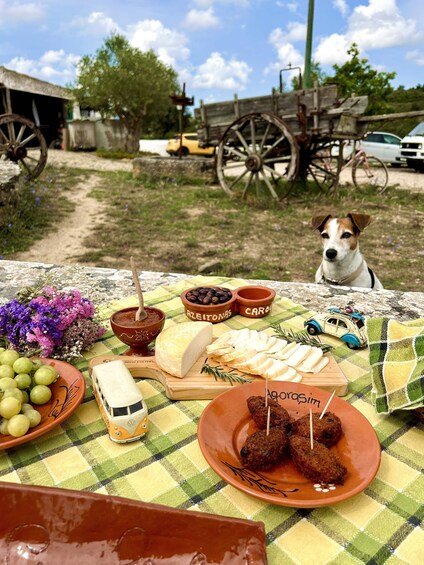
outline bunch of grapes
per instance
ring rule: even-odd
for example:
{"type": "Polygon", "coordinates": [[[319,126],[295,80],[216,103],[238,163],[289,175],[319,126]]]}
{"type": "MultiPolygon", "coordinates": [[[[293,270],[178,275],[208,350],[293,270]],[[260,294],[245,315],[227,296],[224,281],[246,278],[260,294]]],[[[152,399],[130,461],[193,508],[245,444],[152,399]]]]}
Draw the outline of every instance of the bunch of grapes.
{"type": "Polygon", "coordinates": [[[21,356],[16,350],[0,348],[0,434],[9,435],[16,437],[20,437],[26,434],[28,430],[38,425],[41,420],[41,413],[32,405],[42,405],[48,402],[53,394],[49,386],[54,383],[59,376],[57,371],[53,366],[45,365],[39,360],[34,360],[21,356]]]}

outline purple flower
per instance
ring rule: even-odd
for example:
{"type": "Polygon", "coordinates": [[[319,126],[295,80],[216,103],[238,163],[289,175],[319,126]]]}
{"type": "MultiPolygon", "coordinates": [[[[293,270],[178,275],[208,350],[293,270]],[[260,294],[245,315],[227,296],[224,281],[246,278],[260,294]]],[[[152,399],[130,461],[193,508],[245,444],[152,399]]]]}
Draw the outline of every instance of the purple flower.
{"type": "Polygon", "coordinates": [[[90,347],[107,330],[94,320],[95,308],[91,301],[83,297],[78,290],[60,291],[50,286],[44,286],[37,296],[31,295],[31,299],[21,300],[15,299],[0,308],[0,336],[6,340],[17,350],[25,354],[37,354],[44,357],[56,357],[70,359],[81,356],[82,351],[90,347]]]}

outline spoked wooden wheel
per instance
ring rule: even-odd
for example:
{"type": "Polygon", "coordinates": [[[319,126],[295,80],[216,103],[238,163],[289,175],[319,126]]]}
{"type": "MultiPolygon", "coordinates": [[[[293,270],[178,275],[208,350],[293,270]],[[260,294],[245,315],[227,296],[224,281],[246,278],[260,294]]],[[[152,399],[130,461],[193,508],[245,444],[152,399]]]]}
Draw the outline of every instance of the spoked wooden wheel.
{"type": "Polygon", "coordinates": [[[44,137],[39,129],[34,123],[27,119],[16,114],[5,114],[0,117],[0,158],[18,163],[29,178],[34,179],[40,175],[46,164],[48,148],[44,137]]]}
{"type": "Polygon", "coordinates": [[[231,124],[225,132],[218,147],[217,162],[217,175],[224,191],[231,196],[240,196],[245,199],[250,189],[255,192],[257,196],[266,195],[269,191],[274,199],[280,200],[290,188],[290,181],[296,177],[299,164],[299,152],[297,142],[293,134],[281,118],[270,113],[251,113],[240,118],[231,124]]]}
{"type": "Polygon", "coordinates": [[[387,186],[388,182],[388,171],[385,163],[378,158],[370,155],[365,156],[367,157],[361,156],[354,161],[352,168],[352,178],[353,182],[358,189],[364,188],[366,186],[371,186],[375,188],[378,193],[383,193],[387,186]]]}
{"type": "Polygon", "coordinates": [[[301,170],[299,174],[305,180],[313,180],[321,189],[328,190],[336,190],[338,185],[340,173],[343,163],[341,151],[339,142],[316,142],[304,147],[300,151],[301,158],[300,163],[301,170]]]}

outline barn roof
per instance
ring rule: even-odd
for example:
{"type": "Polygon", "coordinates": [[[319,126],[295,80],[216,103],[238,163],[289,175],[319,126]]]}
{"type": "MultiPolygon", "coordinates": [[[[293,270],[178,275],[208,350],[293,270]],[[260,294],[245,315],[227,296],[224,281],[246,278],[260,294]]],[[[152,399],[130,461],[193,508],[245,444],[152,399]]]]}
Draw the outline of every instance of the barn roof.
{"type": "Polygon", "coordinates": [[[12,90],[25,92],[58,98],[67,100],[72,98],[71,90],[64,87],[47,82],[0,66],[0,88],[4,87],[12,90]]]}

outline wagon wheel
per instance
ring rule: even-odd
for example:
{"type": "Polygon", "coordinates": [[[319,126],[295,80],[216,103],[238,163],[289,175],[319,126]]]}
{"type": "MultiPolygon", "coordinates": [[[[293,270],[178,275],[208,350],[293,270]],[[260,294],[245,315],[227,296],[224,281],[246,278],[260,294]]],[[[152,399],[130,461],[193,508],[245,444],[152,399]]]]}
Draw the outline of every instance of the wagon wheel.
{"type": "Polygon", "coordinates": [[[217,161],[217,176],[224,191],[231,196],[241,195],[245,199],[249,189],[255,190],[257,196],[265,194],[269,191],[274,199],[278,200],[286,195],[291,186],[289,182],[296,177],[299,163],[299,152],[297,142],[294,135],[282,119],[275,115],[267,113],[250,113],[236,120],[226,130],[218,146],[217,161]]]}
{"type": "Polygon", "coordinates": [[[22,168],[29,178],[34,179],[40,175],[46,164],[48,148],[44,137],[39,129],[34,123],[27,119],[16,114],[5,114],[0,117],[0,158],[20,164],[22,168]]]}
{"type": "Polygon", "coordinates": [[[321,189],[335,191],[338,186],[340,173],[343,163],[343,158],[338,141],[318,141],[300,148],[300,156],[301,154],[299,176],[304,180],[313,180],[321,189]]]}

